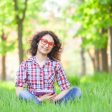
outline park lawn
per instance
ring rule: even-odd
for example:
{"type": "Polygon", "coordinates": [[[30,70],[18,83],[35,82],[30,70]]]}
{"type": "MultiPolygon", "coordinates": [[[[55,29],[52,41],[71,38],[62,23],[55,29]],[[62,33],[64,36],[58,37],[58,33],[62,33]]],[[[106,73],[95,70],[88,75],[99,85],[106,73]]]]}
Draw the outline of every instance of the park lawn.
{"type": "Polygon", "coordinates": [[[70,78],[70,82],[71,82],[73,86],[78,86],[81,88],[82,92],[82,96],[80,100],[75,100],[77,101],[66,103],[68,104],[57,105],[50,103],[45,103],[41,105],[37,105],[32,102],[26,103],[27,102],[22,102],[18,99],[16,97],[15,92],[14,83],[6,82],[0,82],[0,112],[111,112],[112,100],[112,96],[111,98],[112,92],[112,76],[109,76],[108,74],[106,75],[99,75],[92,77],[87,77],[87,76],[80,79],[78,78],[70,78]]]}

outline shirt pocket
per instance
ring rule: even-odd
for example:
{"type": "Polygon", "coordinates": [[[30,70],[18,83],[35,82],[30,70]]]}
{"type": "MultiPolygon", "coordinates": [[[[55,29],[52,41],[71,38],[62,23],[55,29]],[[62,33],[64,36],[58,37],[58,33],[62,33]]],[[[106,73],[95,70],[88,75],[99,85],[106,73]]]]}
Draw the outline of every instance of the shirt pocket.
{"type": "Polygon", "coordinates": [[[45,78],[44,78],[46,83],[51,84],[53,84],[55,79],[55,73],[53,67],[51,67],[51,68],[46,70],[45,74],[45,78]]]}

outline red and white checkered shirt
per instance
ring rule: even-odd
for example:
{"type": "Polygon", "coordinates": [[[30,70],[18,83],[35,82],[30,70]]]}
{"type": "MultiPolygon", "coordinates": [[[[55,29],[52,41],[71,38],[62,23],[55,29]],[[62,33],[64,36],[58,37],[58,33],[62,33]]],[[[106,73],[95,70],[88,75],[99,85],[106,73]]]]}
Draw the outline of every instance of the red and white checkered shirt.
{"type": "Polygon", "coordinates": [[[18,71],[17,74],[16,86],[21,87],[25,87],[23,86],[27,84],[28,89],[31,93],[36,95],[37,94],[42,92],[43,93],[53,93],[55,92],[54,85],[55,80],[57,81],[59,86],[61,90],[62,91],[69,88],[70,86],[70,84],[67,79],[65,75],[65,73],[62,66],[60,62],[51,60],[48,58],[45,63],[43,67],[40,67],[37,61],[36,62],[36,57],[34,56],[28,59],[28,60],[23,62],[20,66],[18,71]]]}

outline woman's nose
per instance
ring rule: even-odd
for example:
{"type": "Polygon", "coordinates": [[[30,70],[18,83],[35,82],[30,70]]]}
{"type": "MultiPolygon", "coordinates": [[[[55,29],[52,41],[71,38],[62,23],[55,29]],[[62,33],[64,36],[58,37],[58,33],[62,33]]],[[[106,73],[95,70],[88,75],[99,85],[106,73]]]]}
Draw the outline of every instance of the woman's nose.
{"type": "Polygon", "coordinates": [[[49,46],[48,42],[47,44],[45,44],[46,47],[50,47],[49,46]]]}

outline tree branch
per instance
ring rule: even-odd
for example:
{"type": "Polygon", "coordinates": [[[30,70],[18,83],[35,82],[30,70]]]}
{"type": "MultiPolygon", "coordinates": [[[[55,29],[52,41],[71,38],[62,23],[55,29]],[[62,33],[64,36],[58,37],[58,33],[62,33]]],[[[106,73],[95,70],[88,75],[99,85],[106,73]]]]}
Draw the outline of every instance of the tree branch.
{"type": "Polygon", "coordinates": [[[18,9],[17,0],[13,0],[14,2],[14,7],[16,14],[15,15],[17,16],[15,16],[17,20],[17,21],[21,19],[19,18],[18,13],[18,9]]]}
{"type": "Polygon", "coordinates": [[[25,6],[23,10],[23,15],[21,19],[21,21],[23,21],[25,17],[26,13],[28,0],[25,0],[24,6],[25,4],[25,6]]]}
{"type": "Polygon", "coordinates": [[[14,2],[14,6],[16,14],[16,19],[22,21],[24,20],[27,8],[27,6],[28,0],[25,0],[24,6],[25,6],[22,13],[22,18],[20,18],[18,12],[19,8],[18,5],[18,1],[17,0],[13,0],[14,2]]]}

